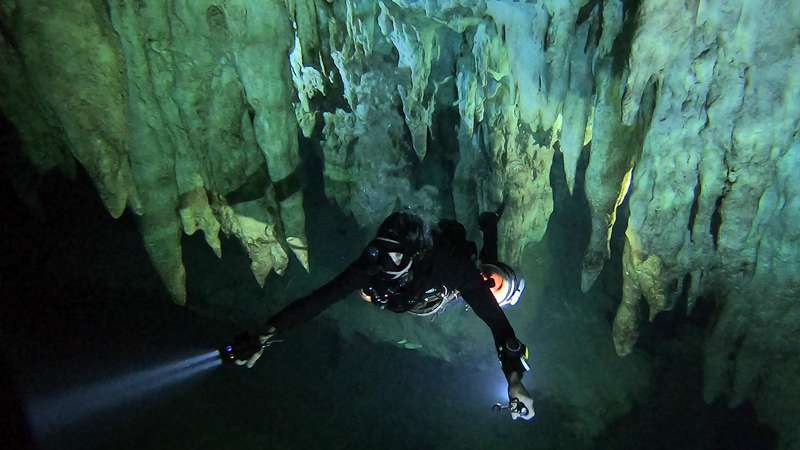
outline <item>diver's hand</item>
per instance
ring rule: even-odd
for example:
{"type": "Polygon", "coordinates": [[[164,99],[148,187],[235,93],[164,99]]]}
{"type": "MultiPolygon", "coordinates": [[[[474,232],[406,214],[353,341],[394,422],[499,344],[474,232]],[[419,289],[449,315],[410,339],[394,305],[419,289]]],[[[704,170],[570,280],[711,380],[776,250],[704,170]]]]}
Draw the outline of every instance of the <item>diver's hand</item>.
{"type": "Polygon", "coordinates": [[[480,214],[478,219],[480,230],[491,229],[496,229],[498,223],[500,219],[500,217],[497,213],[493,212],[485,212],[480,214]]]}
{"type": "Polygon", "coordinates": [[[516,399],[527,408],[527,415],[523,415],[513,411],[511,413],[512,419],[516,420],[517,418],[521,418],[525,420],[531,420],[535,415],[533,407],[533,401],[523,384],[518,380],[513,380],[509,382],[508,395],[510,401],[516,399]]]}
{"type": "MultiPolygon", "coordinates": [[[[245,366],[248,368],[252,368],[261,356],[263,354],[264,348],[263,348],[252,355],[249,359],[245,360],[236,360],[234,364],[241,366],[245,366]]],[[[262,345],[269,341],[273,337],[277,334],[277,329],[274,327],[270,327],[266,332],[266,334],[258,335],[259,341],[262,345]]]]}
{"type": "Polygon", "coordinates": [[[480,214],[478,219],[479,227],[483,230],[489,228],[496,228],[502,216],[505,207],[505,203],[502,203],[496,211],[492,212],[484,212],[480,214]]]}

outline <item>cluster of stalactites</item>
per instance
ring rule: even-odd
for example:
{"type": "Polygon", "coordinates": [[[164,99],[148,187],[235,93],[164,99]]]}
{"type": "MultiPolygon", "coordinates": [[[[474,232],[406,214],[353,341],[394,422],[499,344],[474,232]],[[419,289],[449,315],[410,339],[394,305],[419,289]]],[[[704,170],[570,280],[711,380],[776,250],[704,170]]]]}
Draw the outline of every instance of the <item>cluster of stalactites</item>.
{"type": "Polygon", "coordinates": [[[532,4],[495,2],[454,5],[345,1],[325,5],[312,0],[283,2],[179,2],[166,0],[149,4],[115,4],[103,12],[90,5],[63,5],[57,14],[46,14],[47,2],[11,3],[4,12],[16,41],[4,47],[6,79],[30,79],[29,86],[8,97],[4,109],[18,125],[32,157],[43,166],[54,165],[55,153],[42,154],[42,123],[64,130],[67,149],[87,168],[111,214],[118,217],[127,206],[141,216],[141,229],[153,262],[177,301],[185,301],[185,272],[181,258],[180,234],[201,230],[217,255],[221,254],[219,231],[238,237],[251,255],[254,273],[261,284],[270,270],[284,271],[289,248],[307,265],[296,131],[312,137],[320,115],[313,97],[340,89],[349,108],[322,112],[326,194],[366,227],[399,205],[411,205],[431,217],[442,213],[439,191],[431,185],[414,186],[410,181],[416,160],[425,158],[435,110],[446,106],[439,87],[445,87],[462,117],[458,128],[459,156],[452,188],[457,217],[472,227],[478,211],[505,203],[502,253],[508,261],[519,262],[526,244],[542,238],[553,205],[548,173],[556,147],[564,153],[571,189],[579,153],[591,138],[592,68],[607,55],[622,21],[620,1],[581,9],[577,2],[532,4]],[[442,72],[440,61],[449,57],[456,72],[442,72]],[[37,67],[30,77],[18,77],[25,67],[37,67]],[[22,98],[29,92],[43,93],[38,99],[22,98]],[[396,55],[395,64],[387,64],[387,55],[396,55]],[[438,63],[437,79],[430,76],[438,63]]]}
{"type": "Polygon", "coordinates": [[[500,226],[505,237],[500,250],[506,261],[519,262],[526,244],[542,239],[553,205],[549,176],[554,152],[560,147],[566,158],[568,185],[572,191],[579,154],[591,139],[595,66],[609,78],[611,70],[609,52],[622,24],[622,2],[546,2],[542,3],[470,2],[364,2],[345,0],[333,8],[328,30],[330,54],[349,109],[323,113],[326,194],[364,224],[400,204],[431,210],[432,186],[411,187],[408,180],[416,162],[409,157],[408,146],[421,161],[427,153],[428,142],[438,139],[431,131],[434,114],[439,109],[456,107],[461,118],[457,127],[458,157],[451,188],[456,217],[473,230],[478,211],[507,206],[500,226]]]}
{"type": "MultiPolygon", "coordinates": [[[[308,263],[302,195],[298,185],[300,164],[297,147],[297,122],[292,106],[295,97],[291,82],[296,60],[287,58],[293,46],[291,23],[307,31],[316,20],[313,2],[262,2],[238,0],[220,4],[210,1],[109,2],[108,9],[92,2],[52,2],[38,0],[0,3],[3,36],[0,71],[4,91],[0,106],[16,125],[33,161],[44,170],[65,160],[48,129],[62,130],[64,146],[86,169],[110,213],[118,218],[128,206],[139,218],[145,245],[155,266],[177,303],[186,302],[185,271],[181,255],[181,234],[201,230],[215,253],[221,255],[220,231],[238,238],[249,253],[255,278],[262,284],[270,271],[284,272],[290,249],[305,267],[308,263]]],[[[297,108],[298,117],[305,112],[302,103],[297,108]]]]}
{"type": "Polygon", "coordinates": [[[800,185],[796,179],[800,164],[800,74],[800,46],[796,38],[800,25],[795,2],[775,0],[765,2],[731,1],[678,2],[649,0],[639,8],[621,109],[622,124],[633,124],[642,111],[651,111],[630,186],[628,223],[623,260],[624,292],[614,324],[614,345],[620,356],[631,352],[638,336],[641,298],[649,305],[649,318],[684,301],[690,313],[699,297],[717,303],[716,319],[706,344],[704,387],[707,402],[726,394],[733,406],[748,398],[754,400],[760,416],[782,430],[784,443],[800,441],[796,426],[798,411],[795,403],[775,397],[773,393],[796,389],[788,380],[797,378],[800,362],[795,346],[786,344],[796,338],[796,324],[800,317],[800,235],[796,225],[800,219],[800,185]]]}
{"type": "Polygon", "coordinates": [[[790,205],[797,203],[793,180],[782,175],[796,167],[800,88],[797,81],[798,43],[788,36],[800,28],[800,17],[785,16],[779,20],[763,11],[788,7],[787,2],[773,1],[761,6],[751,2],[701,2],[689,6],[666,1],[646,1],[641,5],[629,63],[630,69],[622,105],[622,122],[631,124],[650,85],[658,87],[652,91],[652,118],[647,128],[631,189],[624,266],[626,289],[615,326],[615,344],[619,354],[628,354],[634,344],[636,323],[624,318],[637,316],[635,308],[642,295],[650,306],[650,318],[686,297],[690,312],[698,297],[722,286],[741,287],[773,277],[784,287],[797,283],[797,234],[776,232],[794,219],[790,205]],[[781,30],[765,34],[764,29],[781,30]]]}

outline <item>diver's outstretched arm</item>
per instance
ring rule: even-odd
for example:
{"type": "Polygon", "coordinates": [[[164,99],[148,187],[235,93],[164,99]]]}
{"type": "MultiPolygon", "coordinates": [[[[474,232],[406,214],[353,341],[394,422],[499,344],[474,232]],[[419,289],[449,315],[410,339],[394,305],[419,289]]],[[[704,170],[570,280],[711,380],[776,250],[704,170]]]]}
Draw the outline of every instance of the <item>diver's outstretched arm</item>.
{"type": "Polygon", "coordinates": [[[306,296],[292,302],[267,321],[266,331],[271,327],[282,333],[287,331],[314,318],[326,309],[356,290],[368,284],[369,276],[362,266],[359,259],[332,280],[306,296]]]}
{"type": "Polygon", "coordinates": [[[476,269],[475,275],[470,274],[462,292],[462,296],[472,309],[489,327],[492,333],[503,371],[508,383],[508,392],[509,400],[517,400],[526,406],[527,415],[512,410],[511,414],[513,419],[520,418],[528,420],[534,417],[533,402],[528,392],[522,383],[522,377],[527,368],[527,348],[517,339],[510,323],[487,286],[476,269]]]}
{"type": "MultiPolygon", "coordinates": [[[[366,285],[371,275],[370,267],[364,254],[333,279],[310,294],[292,302],[272,317],[258,330],[258,337],[262,345],[293,328],[309,321],[329,307],[354,291],[366,285]]],[[[245,360],[236,360],[237,365],[245,365],[249,368],[253,366],[263,353],[263,348],[245,360]]]]}

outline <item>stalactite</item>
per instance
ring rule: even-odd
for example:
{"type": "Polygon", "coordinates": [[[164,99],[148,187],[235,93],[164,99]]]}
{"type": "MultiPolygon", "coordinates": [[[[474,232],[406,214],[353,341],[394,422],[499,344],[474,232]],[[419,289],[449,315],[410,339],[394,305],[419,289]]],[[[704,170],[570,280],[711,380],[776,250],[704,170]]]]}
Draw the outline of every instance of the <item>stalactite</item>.
{"type": "MultiPolygon", "coordinates": [[[[33,89],[40,94],[50,125],[56,127],[63,133],[67,148],[84,167],[95,182],[100,197],[112,216],[119,217],[128,205],[137,210],[138,201],[128,160],[124,75],[124,60],[114,39],[109,20],[90,2],[77,3],[58,7],[58,14],[54,14],[53,7],[49,1],[20,2],[15,13],[14,33],[18,36],[15,46],[21,64],[37,69],[15,74],[30,81],[33,89]],[[85,71],[88,66],[94,68],[90,73],[85,71]]],[[[22,125],[21,130],[30,129],[31,125],[22,125]]]]}

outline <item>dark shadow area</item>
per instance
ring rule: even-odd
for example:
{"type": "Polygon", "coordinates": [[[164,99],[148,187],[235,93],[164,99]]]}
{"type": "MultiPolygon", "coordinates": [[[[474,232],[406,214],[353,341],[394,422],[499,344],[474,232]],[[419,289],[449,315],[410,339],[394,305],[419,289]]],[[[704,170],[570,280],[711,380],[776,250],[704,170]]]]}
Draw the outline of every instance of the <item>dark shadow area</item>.
{"type": "Polygon", "coordinates": [[[579,290],[581,266],[584,250],[588,244],[591,227],[590,211],[587,200],[583,194],[585,173],[589,159],[589,152],[585,148],[581,153],[577,163],[573,193],[569,192],[566,178],[563,155],[560,151],[555,152],[550,175],[550,184],[553,190],[553,197],[554,209],[549,222],[545,240],[551,240],[559,244],[552,246],[559,248],[563,264],[564,276],[570,279],[574,279],[574,287],[579,290]]]}
{"type": "Polygon", "coordinates": [[[628,415],[612,425],[600,440],[606,442],[606,448],[625,449],[636,449],[645,448],[657,450],[665,449],[730,450],[764,450],[777,448],[777,434],[769,427],[759,423],[753,405],[745,403],[736,408],[728,408],[721,400],[709,405],[703,401],[702,384],[703,351],[704,331],[697,323],[697,318],[681,321],[668,312],[660,315],[644,329],[638,344],[640,349],[652,354],[654,366],[651,388],[646,401],[640,401],[628,415]]]}
{"type": "Polygon", "coordinates": [[[35,450],[34,440],[23,409],[23,403],[22,399],[17,391],[17,383],[13,376],[9,367],[0,358],[0,381],[3,387],[0,391],[0,407],[3,413],[0,416],[0,442],[7,448],[23,450],[35,450]]]}

